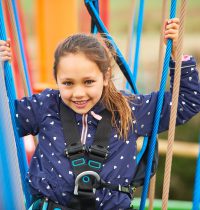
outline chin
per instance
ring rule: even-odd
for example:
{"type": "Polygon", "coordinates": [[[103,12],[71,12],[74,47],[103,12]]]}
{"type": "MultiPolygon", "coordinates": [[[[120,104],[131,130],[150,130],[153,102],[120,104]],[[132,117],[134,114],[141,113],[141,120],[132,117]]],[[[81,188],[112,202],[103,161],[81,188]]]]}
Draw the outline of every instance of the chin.
{"type": "Polygon", "coordinates": [[[87,114],[88,113],[90,109],[79,109],[72,107],[74,108],[71,107],[73,111],[79,114],[87,114]]]}
{"type": "Polygon", "coordinates": [[[83,111],[79,110],[73,110],[78,114],[87,114],[89,110],[88,111],[84,111],[83,109],[83,111]]]}

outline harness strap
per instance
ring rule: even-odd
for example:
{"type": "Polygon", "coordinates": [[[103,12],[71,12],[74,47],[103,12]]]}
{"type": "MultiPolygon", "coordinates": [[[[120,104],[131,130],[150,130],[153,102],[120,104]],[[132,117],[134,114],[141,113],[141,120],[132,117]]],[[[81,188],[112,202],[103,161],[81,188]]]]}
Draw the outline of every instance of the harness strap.
{"type": "Polygon", "coordinates": [[[107,146],[108,146],[110,134],[112,129],[111,122],[111,113],[105,109],[102,113],[102,119],[99,121],[92,146],[88,149],[86,149],[86,146],[81,144],[81,140],[79,132],[76,124],[74,112],[70,109],[61,101],[60,106],[60,116],[63,128],[64,136],[66,141],[66,145],[65,154],[71,162],[75,177],[75,182],[74,195],[78,195],[80,199],[81,206],[85,206],[89,202],[95,208],[95,204],[96,202],[95,197],[95,193],[96,189],[95,186],[100,182],[100,178],[99,174],[101,170],[103,162],[107,158],[108,154],[107,146]]]}
{"type": "Polygon", "coordinates": [[[66,140],[66,145],[65,154],[71,162],[75,177],[74,195],[79,198],[81,208],[87,209],[88,203],[95,209],[96,202],[95,195],[96,189],[105,188],[121,192],[128,194],[131,199],[133,198],[133,194],[134,190],[131,186],[113,185],[102,180],[99,175],[102,168],[102,165],[108,155],[108,151],[107,148],[112,128],[111,121],[111,113],[106,109],[101,113],[102,119],[98,123],[97,129],[94,138],[93,143],[88,150],[86,146],[81,144],[80,135],[76,124],[74,112],[70,109],[61,101],[60,106],[60,116],[63,128],[64,136],[66,140]]]}
{"type": "Polygon", "coordinates": [[[115,185],[108,183],[107,183],[102,180],[101,179],[100,185],[96,188],[100,189],[98,188],[107,188],[111,190],[117,191],[125,193],[129,195],[130,199],[133,199],[135,190],[137,189],[131,186],[132,185],[125,186],[119,185],[115,185]]]}

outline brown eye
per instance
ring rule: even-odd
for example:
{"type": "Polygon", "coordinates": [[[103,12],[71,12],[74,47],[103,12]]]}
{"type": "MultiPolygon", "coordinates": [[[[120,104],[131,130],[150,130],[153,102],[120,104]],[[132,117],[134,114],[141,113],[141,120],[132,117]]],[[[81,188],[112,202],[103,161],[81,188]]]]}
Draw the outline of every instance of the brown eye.
{"type": "Polygon", "coordinates": [[[72,82],[68,81],[62,83],[66,86],[72,86],[74,84],[72,82]]]}
{"type": "Polygon", "coordinates": [[[86,80],[85,83],[86,85],[90,85],[96,81],[92,80],[86,80]]]}

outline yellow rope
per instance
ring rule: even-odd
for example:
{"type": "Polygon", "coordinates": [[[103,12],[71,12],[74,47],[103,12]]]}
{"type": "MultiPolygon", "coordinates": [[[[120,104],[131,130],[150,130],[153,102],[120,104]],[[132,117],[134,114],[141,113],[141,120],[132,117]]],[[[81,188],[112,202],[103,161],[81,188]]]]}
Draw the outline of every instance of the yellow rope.
{"type": "Polygon", "coordinates": [[[183,0],[181,1],[180,20],[180,25],[179,36],[177,45],[176,56],[176,60],[175,75],[173,87],[172,104],[170,116],[169,132],[168,137],[168,144],[166,158],[165,166],[164,181],[163,185],[162,206],[162,210],[167,210],[168,201],[169,193],[169,189],[171,173],[171,169],[173,152],[173,147],[175,132],[176,119],[178,103],[179,89],[180,85],[181,65],[183,46],[184,25],[185,14],[186,12],[186,6],[187,0],[183,0]]]}

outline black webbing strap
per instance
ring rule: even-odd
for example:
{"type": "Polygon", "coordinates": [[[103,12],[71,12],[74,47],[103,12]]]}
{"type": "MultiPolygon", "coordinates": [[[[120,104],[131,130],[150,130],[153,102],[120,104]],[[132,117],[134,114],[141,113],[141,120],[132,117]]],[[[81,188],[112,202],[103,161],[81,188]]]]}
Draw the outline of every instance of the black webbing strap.
{"type": "Polygon", "coordinates": [[[86,206],[90,201],[90,205],[95,206],[95,195],[96,187],[100,181],[99,171],[101,171],[102,165],[108,154],[107,146],[108,146],[110,134],[112,129],[111,122],[111,113],[105,109],[102,113],[102,119],[98,122],[97,130],[94,137],[94,141],[92,145],[89,149],[88,156],[87,160],[85,154],[86,149],[84,144],[82,146],[79,132],[76,124],[74,112],[63,104],[61,101],[60,106],[60,116],[64,134],[65,140],[67,145],[65,151],[66,156],[70,159],[72,167],[74,172],[75,178],[75,185],[74,194],[79,196],[80,200],[82,206],[87,210],[86,206]]]}
{"type": "Polygon", "coordinates": [[[89,150],[89,158],[88,165],[94,170],[99,173],[101,169],[103,163],[107,157],[108,156],[108,152],[107,148],[108,146],[112,128],[111,121],[111,113],[107,110],[106,109],[100,114],[102,115],[102,119],[99,121],[96,132],[94,138],[93,144],[91,146],[89,150]]]}

